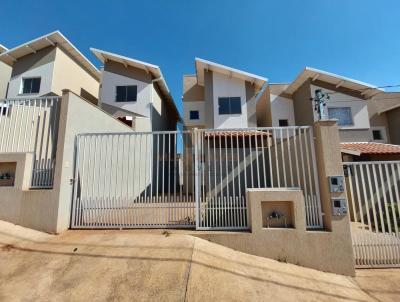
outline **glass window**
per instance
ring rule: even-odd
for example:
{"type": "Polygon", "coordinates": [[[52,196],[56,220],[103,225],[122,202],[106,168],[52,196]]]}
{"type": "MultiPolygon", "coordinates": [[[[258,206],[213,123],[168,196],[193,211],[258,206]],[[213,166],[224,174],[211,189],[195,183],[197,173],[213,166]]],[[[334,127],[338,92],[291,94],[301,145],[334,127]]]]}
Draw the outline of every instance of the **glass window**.
{"type": "Polygon", "coordinates": [[[340,126],[344,126],[353,125],[353,121],[352,117],[351,108],[349,107],[331,107],[333,108],[328,108],[328,114],[330,119],[337,119],[338,121],[338,125],[340,126]]]}
{"type": "Polygon", "coordinates": [[[199,118],[199,111],[196,110],[194,111],[191,110],[190,113],[190,120],[198,120],[199,118]]]}
{"type": "Polygon", "coordinates": [[[239,97],[220,97],[219,99],[218,97],[219,113],[220,115],[235,114],[241,114],[241,98],[239,97]]]}
{"type": "Polygon", "coordinates": [[[285,127],[289,126],[288,121],[287,119],[279,119],[279,127],[285,127]]]}
{"type": "Polygon", "coordinates": [[[25,78],[23,79],[22,88],[22,94],[30,94],[39,93],[40,89],[41,78],[39,77],[35,77],[37,78],[25,78]]]}
{"type": "Polygon", "coordinates": [[[374,130],[372,131],[373,137],[373,139],[376,140],[383,140],[383,138],[381,130],[374,130]]]}
{"type": "Polygon", "coordinates": [[[131,85],[129,86],[116,86],[116,102],[132,102],[137,101],[137,86],[135,85],[131,85]]]}

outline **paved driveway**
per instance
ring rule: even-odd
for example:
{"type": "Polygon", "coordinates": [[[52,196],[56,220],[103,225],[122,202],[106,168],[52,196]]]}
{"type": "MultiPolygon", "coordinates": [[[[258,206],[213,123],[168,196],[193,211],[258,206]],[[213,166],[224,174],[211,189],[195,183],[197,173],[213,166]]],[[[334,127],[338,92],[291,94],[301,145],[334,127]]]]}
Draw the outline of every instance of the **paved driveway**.
{"type": "MultiPolygon", "coordinates": [[[[376,301],[373,297],[379,296],[379,292],[363,292],[358,285],[362,280],[331,274],[241,253],[177,231],[172,234],[161,230],[145,231],[70,231],[58,236],[48,235],[0,222],[0,301],[345,301],[376,301]]],[[[385,296],[389,298],[398,293],[393,292],[385,296]]]]}

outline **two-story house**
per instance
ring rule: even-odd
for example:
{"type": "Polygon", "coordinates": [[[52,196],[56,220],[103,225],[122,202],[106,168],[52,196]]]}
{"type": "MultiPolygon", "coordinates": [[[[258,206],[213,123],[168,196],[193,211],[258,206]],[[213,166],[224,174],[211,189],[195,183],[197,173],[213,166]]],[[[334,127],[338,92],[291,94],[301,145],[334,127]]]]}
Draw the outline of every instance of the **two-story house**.
{"type": "MultiPolygon", "coordinates": [[[[2,99],[6,97],[7,90],[8,84],[9,78],[10,80],[11,72],[12,68],[8,65],[2,62],[0,62],[0,99],[2,99]]],[[[0,54],[6,52],[8,49],[2,45],[0,43],[0,54]]]]}
{"type": "Polygon", "coordinates": [[[160,68],[155,65],[119,55],[94,48],[90,49],[98,59],[102,62],[103,66],[101,69],[101,82],[99,94],[99,106],[106,111],[133,128],[135,131],[175,130],[180,117],[166,82],[160,68]]]}
{"type": "Polygon", "coordinates": [[[183,80],[183,98],[184,123],[187,128],[213,128],[217,129],[230,128],[242,128],[257,127],[256,103],[263,97],[267,81],[264,77],[198,58],[195,61],[196,74],[192,75],[184,75],[183,80]]]}
{"type": "Polygon", "coordinates": [[[1,53],[0,56],[0,62],[8,65],[12,69],[11,74],[7,81],[8,88],[6,98],[33,98],[48,95],[61,95],[63,89],[68,89],[76,94],[97,105],[100,75],[99,71],[60,31],[55,31],[1,53]]]}
{"type": "MultiPolygon", "coordinates": [[[[311,125],[318,120],[318,115],[314,108],[314,100],[317,89],[326,95],[326,109],[330,119],[337,119],[342,147],[342,153],[355,157],[368,159],[386,157],[392,159],[400,156],[400,148],[388,144],[398,144],[398,132],[395,126],[389,125],[396,125],[394,114],[383,113],[384,108],[390,110],[396,107],[395,105],[383,107],[379,99],[386,98],[387,93],[375,86],[328,72],[306,67],[292,83],[270,84],[267,89],[267,95],[266,102],[258,103],[257,114],[266,117],[259,126],[294,126],[311,125]]],[[[392,103],[399,103],[392,100],[392,103]]]]}

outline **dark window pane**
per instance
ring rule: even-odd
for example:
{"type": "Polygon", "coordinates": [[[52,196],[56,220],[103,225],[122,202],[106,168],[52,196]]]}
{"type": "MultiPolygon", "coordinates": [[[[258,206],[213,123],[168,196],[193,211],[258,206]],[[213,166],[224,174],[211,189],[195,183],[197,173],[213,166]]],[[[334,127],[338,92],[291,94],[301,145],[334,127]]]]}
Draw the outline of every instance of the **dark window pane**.
{"type": "Polygon", "coordinates": [[[230,114],[230,102],[229,98],[223,97],[222,97],[218,99],[219,109],[219,114],[221,115],[226,114],[230,114]]]}
{"type": "Polygon", "coordinates": [[[190,111],[190,120],[198,120],[199,118],[199,111],[190,111]]]}
{"type": "Polygon", "coordinates": [[[41,79],[39,78],[33,78],[32,81],[31,92],[29,93],[39,93],[40,89],[40,87],[41,79]]]}
{"type": "Polygon", "coordinates": [[[287,127],[288,125],[288,120],[286,119],[280,119],[279,122],[279,126],[282,127],[287,127]]]}
{"type": "Polygon", "coordinates": [[[230,100],[230,114],[241,114],[241,101],[240,97],[231,97],[230,100]]]}
{"type": "Polygon", "coordinates": [[[136,101],[137,99],[137,86],[133,85],[134,86],[129,86],[125,87],[127,88],[127,97],[126,101],[136,101]]]}
{"type": "Polygon", "coordinates": [[[116,102],[125,102],[126,98],[126,87],[124,86],[116,86],[116,102]]]}
{"type": "Polygon", "coordinates": [[[23,82],[23,91],[21,91],[25,94],[30,93],[32,84],[32,79],[24,79],[23,82]]]}
{"type": "Polygon", "coordinates": [[[382,134],[380,130],[373,130],[373,139],[376,140],[382,140],[382,134]]]}

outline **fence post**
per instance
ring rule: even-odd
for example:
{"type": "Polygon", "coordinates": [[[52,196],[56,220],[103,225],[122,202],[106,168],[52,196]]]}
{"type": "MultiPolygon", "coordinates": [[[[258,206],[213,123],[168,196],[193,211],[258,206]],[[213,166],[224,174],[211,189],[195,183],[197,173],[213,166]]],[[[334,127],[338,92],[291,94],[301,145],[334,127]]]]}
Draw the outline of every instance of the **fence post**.
{"type": "Polygon", "coordinates": [[[199,133],[198,128],[194,128],[193,131],[193,138],[194,144],[193,142],[194,160],[194,175],[195,201],[195,211],[196,228],[197,230],[200,226],[200,221],[201,217],[200,212],[200,201],[199,174],[199,141],[198,137],[199,133]]]}

